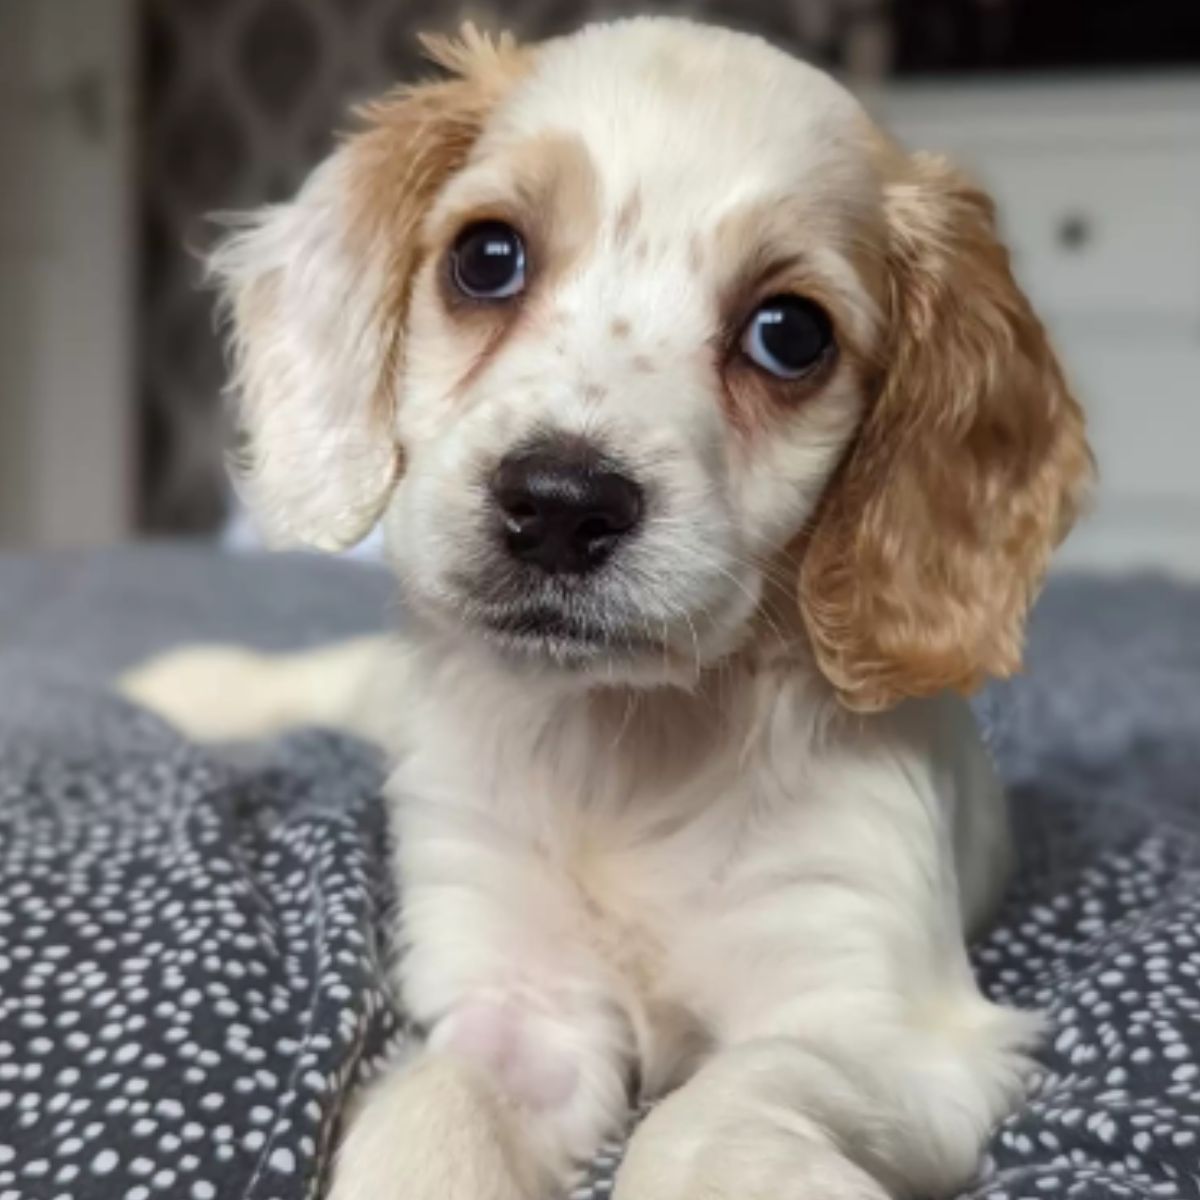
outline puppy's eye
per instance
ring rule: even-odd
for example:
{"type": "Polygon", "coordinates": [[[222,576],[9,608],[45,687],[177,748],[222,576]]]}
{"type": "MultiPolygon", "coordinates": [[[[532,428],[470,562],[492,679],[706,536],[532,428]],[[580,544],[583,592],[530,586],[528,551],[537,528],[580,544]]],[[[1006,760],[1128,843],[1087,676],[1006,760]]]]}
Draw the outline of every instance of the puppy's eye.
{"type": "Polygon", "coordinates": [[[833,345],[833,331],[831,321],[823,309],[811,301],[796,296],[783,295],[769,298],[753,314],[742,335],[741,349],[752,362],[775,376],[786,379],[800,378],[817,366],[825,357],[833,345]]]}
{"type": "Polygon", "coordinates": [[[496,300],[508,298],[519,293],[524,288],[526,259],[524,243],[515,229],[499,221],[483,221],[468,226],[458,235],[451,252],[451,273],[455,286],[466,295],[475,299],[496,300]]]}

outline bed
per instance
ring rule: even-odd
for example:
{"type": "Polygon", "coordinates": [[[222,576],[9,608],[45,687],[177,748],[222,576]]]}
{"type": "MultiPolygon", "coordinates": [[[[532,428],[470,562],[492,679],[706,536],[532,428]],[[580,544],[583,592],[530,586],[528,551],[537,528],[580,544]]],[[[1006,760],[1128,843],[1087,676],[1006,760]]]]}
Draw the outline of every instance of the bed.
{"type": "MultiPolygon", "coordinates": [[[[198,747],[114,695],[108,683],[119,669],[177,641],[222,638],[283,650],[365,631],[399,619],[387,575],[374,566],[309,557],[224,554],[201,547],[159,546],[89,554],[0,558],[0,1200],[185,1197],[195,1200],[294,1200],[321,1195],[347,1094],[409,1035],[387,992],[388,911],[396,902],[386,868],[387,836],[379,795],[383,765],[374,749],[325,731],[300,731],[276,742],[221,751],[198,747]]],[[[1033,1098],[996,1131],[969,1197],[1200,1197],[1200,591],[1155,576],[1110,580],[1066,575],[1049,586],[1033,619],[1028,675],[982,693],[976,705],[1013,796],[1021,865],[999,923],[972,951],[981,983],[994,998],[1047,1011],[1049,1027],[1033,1098]]],[[[620,1148],[614,1143],[578,1181],[576,1200],[607,1197],[620,1148]]]]}

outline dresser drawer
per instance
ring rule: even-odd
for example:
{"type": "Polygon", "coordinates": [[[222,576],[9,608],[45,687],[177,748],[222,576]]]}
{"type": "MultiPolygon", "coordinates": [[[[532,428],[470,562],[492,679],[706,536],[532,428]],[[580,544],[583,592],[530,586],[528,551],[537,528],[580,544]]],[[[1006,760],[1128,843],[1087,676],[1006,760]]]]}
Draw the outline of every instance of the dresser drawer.
{"type": "Polygon", "coordinates": [[[951,151],[990,191],[997,201],[1001,229],[1014,255],[1014,267],[1026,288],[1047,314],[1136,312],[1200,328],[1200,145],[1090,145],[1085,142],[1049,149],[982,145],[953,147],[951,151]]]}

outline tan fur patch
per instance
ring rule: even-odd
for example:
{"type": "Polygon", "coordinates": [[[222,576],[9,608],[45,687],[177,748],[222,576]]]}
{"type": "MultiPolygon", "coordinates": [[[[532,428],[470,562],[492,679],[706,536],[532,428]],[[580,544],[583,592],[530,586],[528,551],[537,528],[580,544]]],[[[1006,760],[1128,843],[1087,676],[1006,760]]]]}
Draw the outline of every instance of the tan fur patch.
{"type": "Polygon", "coordinates": [[[904,161],[886,190],[890,340],[885,352],[888,370],[847,459],[823,501],[801,569],[800,601],[819,664],[850,708],[876,711],[905,697],[975,688],[989,675],[1006,676],[1019,667],[1024,619],[1051,551],[1074,520],[1093,470],[1082,417],[1037,318],[1011,276],[1007,253],[996,238],[991,202],[939,159],[918,155],[904,161]]]}
{"type": "Polygon", "coordinates": [[[628,319],[621,317],[615,317],[610,324],[610,331],[613,337],[620,339],[628,337],[631,331],[631,325],[628,319]]]}
{"type": "Polygon", "coordinates": [[[349,141],[347,216],[349,249],[365,258],[387,260],[391,286],[385,297],[379,325],[388,332],[387,366],[376,403],[380,421],[390,421],[395,400],[391,388],[401,356],[401,335],[413,284],[422,257],[419,231],[433,198],[449,176],[462,167],[495,104],[528,68],[531,55],[505,36],[493,42],[467,24],[458,38],[425,38],[422,43],[432,58],[456,74],[457,78],[398,89],[381,100],[360,109],[358,114],[365,127],[349,141]]]}
{"type": "Polygon", "coordinates": [[[447,313],[464,326],[477,329],[481,347],[456,390],[461,392],[477,379],[516,330],[530,321],[542,322],[548,329],[559,322],[555,313],[547,312],[541,298],[549,294],[555,281],[587,255],[593,247],[600,225],[597,172],[582,141],[573,135],[551,133],[536,137],[508,151],[502,166],[507,182],[503,194],[483,205],[449,212],[428,239],[431,254],[444,257],[461,229],[483,219],[499,219],[519,230],[526,243],[528,280],[525,292],[503,303],[476,303],[458,294],[446,273],[439,276],[439,287],[447,313]]]}
{"type": "Polygon", "coordinates": [[[599,175],[584,142],[576,135],[546,134],[531,143],[517,169],[528,173],[529,183],[524,192],[528,211],[527,220],[536,234],[544,256],[539,270],[544,277],[557,278],[579,262],[594,246],[601,224],[599,175]]]}

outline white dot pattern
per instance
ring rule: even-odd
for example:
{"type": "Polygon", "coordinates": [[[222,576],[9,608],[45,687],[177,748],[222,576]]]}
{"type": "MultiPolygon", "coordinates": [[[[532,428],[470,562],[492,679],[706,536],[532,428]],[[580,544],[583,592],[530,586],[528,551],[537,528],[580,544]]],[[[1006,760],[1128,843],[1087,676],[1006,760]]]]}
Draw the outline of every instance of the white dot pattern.
{"type": "Polygon", "coordinates": [[[319,1195],[343,1099],[360,1069],[374,1064],[397,1029],[384,995],[383,952],[374,938],[390,895],[377,763],[370,753],[322,735],[298,735],[252,764],[233,765],[185,745],[150,718],[87,689],[25,678],[25,711],[0,717],[0,1195],[23,1199],[117,1197],[280,1200],[319,1195]]]}

